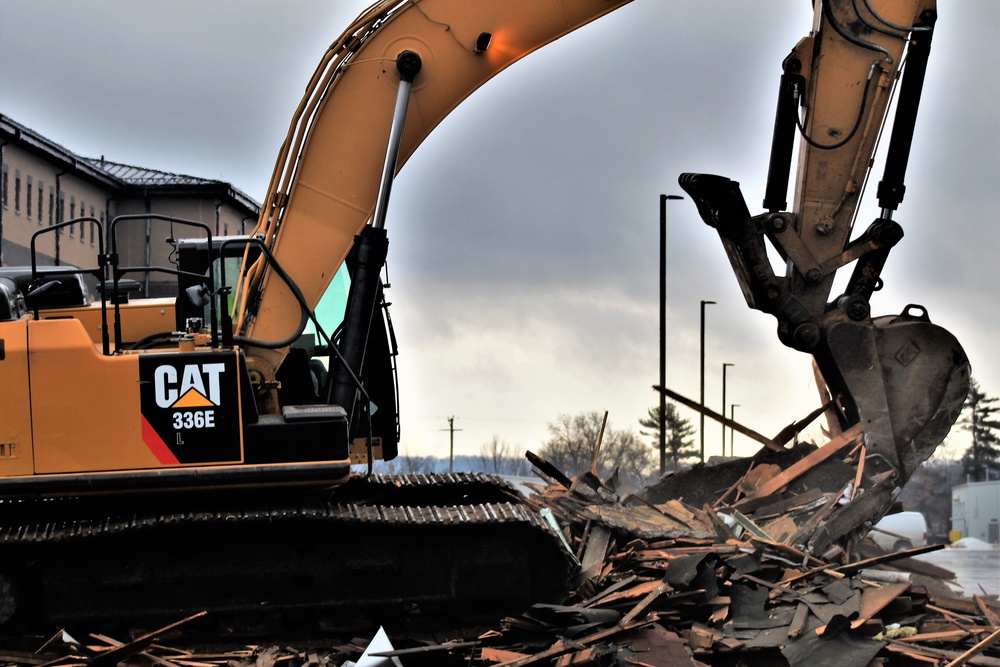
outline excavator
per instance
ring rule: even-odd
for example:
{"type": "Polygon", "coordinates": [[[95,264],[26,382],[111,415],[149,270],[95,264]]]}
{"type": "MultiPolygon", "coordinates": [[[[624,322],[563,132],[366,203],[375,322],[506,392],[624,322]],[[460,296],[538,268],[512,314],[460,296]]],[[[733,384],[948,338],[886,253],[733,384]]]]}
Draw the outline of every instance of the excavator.
{"type": "MultiPolygon", "coordinates": [[[[248,237],[217,238],[200,222],[169,219],[197,237],[179,248],[175,267],[122,266],[117,241],[119,230],[155,215],[123,216],[110,221],[92,268],[24,266],[0,273],[0,558],[0,628],[51,626],[89,619],[151,619],[204,610],[254,626],[262,618],[295,623],[324,614],[342,627],[397,613],[406,617],[515,608],[559,593],[574,568],[555,527],[526,508],[504,483],[484,475],[374,475],[373,462],[395,458],[399,440],[393,333],[381,278],[387,252],[386,214],[394,176],[434,127],[479,86],[530,52],[628,3],[621,0],[384,0],[365,10],[325,52],[290,123],[255,229],[248,237]],[[177,299],[130,298],[129,277],[151,270],[177,276],[177,299]],[[174,311],[176,330],[165,331],[148,312],[174,311]],[[97,283],[101,299],[89,300],[85,278],[97,283]]],[[[961,409],[968,381],[968,362],[956,341],[915,305],[890,318],[871,318],[868,303],[889,250],[903,234],[891,215],[904,194],[902,182],[936,10],[931,0],[816,1],[816,26],[784,62],[764,215],[751,216],[735,182],[720,176],[685,174],[680,179],[707,223],[718,231],[749,305],[777,317],[781,342],[813,355],[833,398],[833,421],[842,429],[861,422],[873,456],[902,483],[943,437],[961,409]],[[905,54],[908,62],[893,128],[887,174],[878,190],[883,215],[852,240],[853,218],[905,54]],[[852,261],[856,265],[845,293],[830,301],[834,272],[852,261]],[[785,200],[795,138],[800,137],[796,194],[790,211],[785,200]],[[786,276],[775,276],[764,245],[765,237],[788,265],[786,276]]],[[[79,218],[38,231],[51,234],[79,218]]]]}

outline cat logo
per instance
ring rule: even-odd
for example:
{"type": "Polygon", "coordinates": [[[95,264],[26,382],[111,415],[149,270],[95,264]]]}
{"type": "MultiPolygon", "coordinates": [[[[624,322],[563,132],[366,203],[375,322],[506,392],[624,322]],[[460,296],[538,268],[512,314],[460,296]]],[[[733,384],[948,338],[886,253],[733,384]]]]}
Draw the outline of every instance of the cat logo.
{"type": "Polygon", "coordinates": [[[225,363],[207,363],[203,364],[188,364],[183,366],[178,380],[178,369],[171,365],[160,365],[154,371],[153,376],[155,392],[155,402],[159,408],[193,409],[216,407],[221,406],[220,377],[225,369],[225,363]]]}
{"type": "Polygon", "coordinates": [[[239,462],[242,457],[242,431],[239,387],[240,371],[237,353],[233,350],[173,354],[150,354],[139,357],[139,387],[143,441],[162,465],[239,462]]]}

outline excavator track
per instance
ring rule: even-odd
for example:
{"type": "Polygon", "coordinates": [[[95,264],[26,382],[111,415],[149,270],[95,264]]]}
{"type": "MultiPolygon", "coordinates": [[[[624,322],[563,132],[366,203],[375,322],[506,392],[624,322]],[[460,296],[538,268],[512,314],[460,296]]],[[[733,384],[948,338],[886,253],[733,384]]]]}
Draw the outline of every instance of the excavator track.
{"type": "Polygon", "coordinates": [[[568,583],[571,561],[556,532],[520,499],[509,484],[489,475],[388,475],[356,479],[341,487],[322,490],[286,489],[33,499],[0,502],[0,621],[4,630],[50,632],[57,627],[118,623],[140,628],[206,610],[214,632],[246,635],[282,631],[318,622],[346,630],[444,615],[489,619],[559,595],[568,583]]]}

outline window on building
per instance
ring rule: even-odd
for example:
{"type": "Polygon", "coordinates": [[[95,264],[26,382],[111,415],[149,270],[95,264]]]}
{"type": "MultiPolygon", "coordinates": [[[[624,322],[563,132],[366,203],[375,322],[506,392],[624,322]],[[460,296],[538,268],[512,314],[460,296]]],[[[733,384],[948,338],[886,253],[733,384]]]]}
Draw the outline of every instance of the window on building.
{"type": "Polygon", "coordinates": [[[33,177],[29,174],[26,179],[26,217],[30,220],[32,216],[33,187],[33,177]]]}
{"type": "MultiPolygon", "coordinates": [[[[81,244],[85,243],[86,231],[86,227],[87,225],[83,222],[81,222],[80,237],[80,242],[81,244]]],[[[94,208],[95,207],[91,206],[89,216],[92,217],[94,216],[94,208]]],[[[89,223],[91,235],[91,238],[93,235],[93,222],[89,223]]],[[[84,215],[83,206],[81,202],[81,216],[84,215]]]]}
{"type": "MultiPolygon", "coordinates": [[[[70,208],[69,219],[71,220],[76,218],[76,204],[75,197],[71,195],[70,202],[70,208]]],[[[75,229],[76,225],[74,223],[69,226],[69,237],[72,238],[75,236],[75,229]]]]}
{"type": "Polygon", "coordinates": [[[65,210],[65,195],[63,192],[59,192],[57,204],[58,208],[56,214],[56,223],[64,222],[65,210]]]}
{"type": "Polygon", "coordinates": [[[54,224],[55,206],[55,194],[54,187],[50,185],[49,190],[48,225],[51,226],[54,224]]]}
{"type": "MultiPolygon", "coordinates": [[[[80,242],[83,243],[85,242],[85,225],[82,219],[79,224],[80,242]]],[[[86,207],[83,201],[81,199],[80,206],[80,217],[82,218],[86,216],[86,207]]]]}
{"type": "Polygon", "coordinates": [[[9,197],[8,196],[9,191],[8,170],[7,165],[3,165],[0,169],[0,200],[2,200],[2,207],[6,209],[8,206],[9,197]]]}
{"type": "MultiPolygon", "coordinates": [[[[101,225],[102,229],[104,227],[105,219],[105,213],[102,211],[100,214],[99,218],[101,225]]],[[[91,244],[94,245],[94,239],[92,234],[92,237],[91,244]]]]}
{"type": "Polygon", "coordinates": [[[16,214],[20,214],[21,206],[21,175],[20,170],[15,170],[14,200],[14,208],[16,214]]]}
{"type": "Polygon", "coordinates": [[[38,195],[37,200],[37,216],[39,225],[43,225],[43,215],[44,193],[44,184],[40,179],[37,184],[37,191],[38,195]]]}

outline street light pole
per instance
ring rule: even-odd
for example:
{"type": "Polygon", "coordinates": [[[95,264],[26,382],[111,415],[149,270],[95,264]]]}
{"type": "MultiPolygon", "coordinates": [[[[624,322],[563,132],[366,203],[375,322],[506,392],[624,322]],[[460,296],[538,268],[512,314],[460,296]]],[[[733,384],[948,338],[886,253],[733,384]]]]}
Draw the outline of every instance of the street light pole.
{"type": "Polygon", "coordinates": [[[700,305],[700,405],[701,409],[700,414],[700,461],[705,462],[704,414],[705,400],[705,306],[709,304],[714,304],[717,302],[711,301],[701,300],[700,305]]]}
{"type": "MultiPolygon", "coordinates": [[[[736,365],[732,363],[722,363],[722,403],[721,414],[725,416],[726,396],[726,374],[727,368],[736,365]]],[[[722,423],[722,455],[725,456],[725,435],[726,430],[725,423],[722,423]]]]}
{"type": "Polygon", "coordinates": [[[666,404],[666,396],[663,390],[666,386],[665,378],[666,336],[666,267],[667,201],[684,199],[680,196],[660,194],[660,238],[659,269],[660,273],[659,288],[659,385],[661,389],[659,393],[659,448],[660,460],[659,471],[661,476],[665,473],[666,459],[666,424],[665,420],[666,404]]]}
{"type": "MultiPolygon", "coordinates": [[[[735,456],[734,452],[733,439],[735,429],[730,427],[730,456],[735,456]]],[[[740,407],[740,404],[730,404],[730,421],[735,422],[734,413],[736,407],[740,407]]]]}

